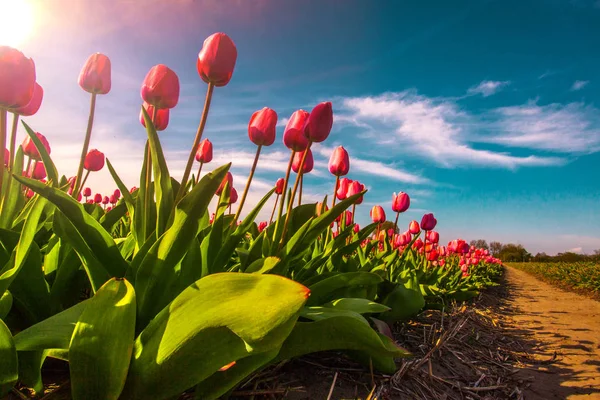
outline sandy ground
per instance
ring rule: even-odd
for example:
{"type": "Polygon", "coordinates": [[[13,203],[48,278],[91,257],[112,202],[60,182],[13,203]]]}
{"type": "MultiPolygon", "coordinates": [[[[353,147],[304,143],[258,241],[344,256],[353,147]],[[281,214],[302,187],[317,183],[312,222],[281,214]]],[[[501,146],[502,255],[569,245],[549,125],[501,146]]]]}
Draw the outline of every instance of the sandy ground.
{"type": "Polygon", "coordinates": [[[563,291],[543,282],[524,272],[507,266],[506,271],[506,280],[509,286],[509,296],[508,303],[512,309],[511,317],[514,323],[511,329],[535,343],[532,347],[536,359],[549,362],[541,365],[537,370],[531,369],[522,371],[523,378],[532,380],[531,388],[525,394],[525,399],[600,399],[600,302],[572,293],[563,291]],[[555,356],[555,362],[550,362],[555,356]]]}

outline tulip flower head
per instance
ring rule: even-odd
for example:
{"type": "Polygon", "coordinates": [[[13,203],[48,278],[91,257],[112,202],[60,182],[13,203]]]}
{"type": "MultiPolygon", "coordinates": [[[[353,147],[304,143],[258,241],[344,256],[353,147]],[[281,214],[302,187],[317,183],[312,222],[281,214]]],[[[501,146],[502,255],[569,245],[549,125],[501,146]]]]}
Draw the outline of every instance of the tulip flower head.
{"type": "Polygon", "coordinates": [[[376,205],[371,209],[370,214],[371,218],[374,223],[381,223],[385,222],[386,218],[385,212],[383,208],[384,207],[378,206],[380,205],[376,205]]]}
{"type": "Polygon", "coordinates": [[[91,189],[88,187],[87,187],[83,189],[83,195],[84,197],[88,197],[91,196],[91,189]]]}
{"type": "Polygon", "coordinates": [[[46,178],[47,174],[46,175],[46,170],[44,165],[42,161],[38,161],[31,166],[29,171],[27,175],[33,179],[40,180],[46,178]]]}
{"type": "Polygon", "coordinates": [[[291,116],[286,126],[283,136],[283,143],[288,149],[299,152],[300,151],[304,151],[308,146],[308,138],[305,136],[304,131],[309,117],[309,113],[303,110],[296,110],[291,116]]]}
{"type": "MultiPolygon", "coordinates": [[[[162,109],[155,109],[155,107],[145,102],[143,104],[144,108],[152,120],[153,115],[156,114],[154,120],[154,124],[156,131],[162,131],[166,129],[168,125],[169,121],[169,117],[170,111],[168,108],[162,109]]],[[[140,111],[140,122],[145,128],[146,126],[144,117],[142,111],[140,111]]]]}
{"type": "Polygon", "coordinates": [[[115,194],[109,196],[109,202],[112,204],[116,204],[117,200],[114,196],[114,195],[115,194]]]}
{"type": "Polygon", "coordinates": [[[330,158],[329,163],[329,169],[330,173],[336,176],[344,176],[348,174],[349,170],[349,157],[347,152],[342,146],[338,146],[333,152],[330,158]]]}
{"type": "Polygon", "coordinates": [[[209,163],[213,158],[213,146],[209,139],[203,139],[198,146],[196,153],[195,158],[197,162],[205,163],[209,163]]]}
{"type": "Polygon", "coordinates": [[[121,195],[121,193],[119,189],[115,189],[115,191],[113,193],[114,197],[118,200],[120,199],[121,195]]]}
{"type": "Polygon", "coordinates": [[[437,221],[432,213],[428,213],[423,216],[421,222],[421,228],[426,231],[430,231],[434,229],[437,223],[437,221]]]}
{"type": "Polygon", "coordinates": [[[105,205],[107,205],[108,204],[110,200],[108,196],[104,196],[102,200],[102,204],[105,205]]]}
{"type": "Polygon", "coordinates": [[[227,173],[217,190],[215,194],[220,196],[226,184],[228,183],[229,190],[231,190],[233,183],[233,178],[231,173],[229,172],[227,172],[227,173]]]}
{"type": "Polygon", "coordinates": [[[24,107],[29,104],[34,94],[36,79],[35,65],[32,59],[25,57],[23,53],[9,46],[0,46],[0,108],[4,108],[11,109],[24,107]]]}
{"type": "Polygon", "coordinates": [[[107,94],[111,88],[111,64],[110,60],[106,55],[99,53],[95,53],[88,58],[81,71],[79,77],[78,82],[81,88],[90,93],[103,94],[107,94]]]}
{"type": "Polygon", "coordinates": [[[267,221],[263,221],[258,224],[258,229],[259,233],[263,231],[268,225],[267,221]]]}
{"type": "Polygon", "coordinates": [[[238,199],[238,195],[237,190],[233,187],[231,187],[230,194],[230,205],[236,203],[238,199]]]}
{"type": "Polygon", "coordinates": [[[435,231],[432,230],[427,232],[427,238],[428,242],[434,243],[438,243],[439,241],[439,233],[435,231]]]}
{"type": "MultiPolygon", "coordinates": [[[[346,197],[350,197],[354,195],[362,192],[365,188],[365,186],[357,181],[351,181],[348,187],[347,194],[346,192],[346,197]]],[[[355,204],[360,205],[363,201],[363,197],[365,196],[360,196],[355,202],[355,204]]]]}
{"type": "Polygon", "coordinates": [[[295,173],[299,173],[299,167],[305,152],[307,152],[304,164],[302,174],[306,174],[312,171],[314,167],[314,160],[312,152],[310,148],[308,148],[304,151],[298,152],[295,153],[292,164],[292,169],[295,173]]]}
{"type": "Polygon", "coordinates": [[[354,225],[353,229],[354,233],[359,233],[360,229],[360,226],[358,224],[354,224],[354,225]]]}
{"type": "Polygon", "coordinates": [[[237,50],[235,44],[227,34],[218,32],[208,37],[204,42],[197,59],[197,70],[199,75],[204,82],[213,84],[217,87],[221,87],[228,84],[232,76],[235,67],[237,56],[237,50]]]}
{"type": "Polygon", "coordinates": [[[397,196],[396,193],[393,193],[392,204],[392,210],[397,213],[405,212],[409,207],[410,205],[410,199],[409,195],[403,192],[399,192],[397,196]]]}
{"type": "Polygon", "coordinates": [[[249,122],[248,131],[249,138],[256,146],[269,146],[273,144],[276,136],[277,114],[274,110],[267,107],[253,113],[249,122]]]}
{"type": "MultiPolygon", "coordinates": [[[[28,135],[23,141],[22,146],[24,154],[35,160],[41,160],[41,157],[34,143],[28,135]]],[[[45,136],[38,132],[36,132],[36,136],[42,143],[48,154],[52,152],[48,141],[45,136]]]]}
{"type": "Polygon", "coordinates": [[[409,223],[409,232],[414,235],[418,234],[420,233],[420,229],[419,225],[417,221],[414,220],[409,223]]]}
{"type": "Polygon", "coordinates": [[[179,97],[180,86],[178,77],[174,71],[162,64],[158,64],[150,69],[143,82],[141,90],[141,96],[144,101],[158,109],[173,108],[177,105],[179,97]]]}
{"type": "Polygon", "coordinates": [[[305,134],[311,141],[316,143],[323,142],[329,136],[333,122],[333,114],[331,102],[322,102],[313,108],[308,118],[307,124],[305,128],[305,134]]]}
{"type": "Polygon", "coordinates": [[[275,188],[275,192],[277,195],[281,195],[283,193],[283,189],[285,182],[284,178],[279,178],[276,182],[275,188]]]}
{"type": "Polygon", "coordinates": [[[101,194],[100,193],[96,193],[94,197],[94,203],[99,204],[102,202],[103,198],[101,194]]]}
{"type": "Polygon", "coordinates": [[[87,154],[84,161],[84,168],[89,171],[95,172],[101,170],[104,166],[105,162],[105,158],[104,154],[96,149],[91,149],[87,154]]]}
{"type": "Polygon", "coordinates": [[[336,196],[339,200],[343,200],[347,198],[348,197],[348,193],[350,186],[353,182],[353,181],[347,178],[344,178],[340,179],[338,187],[336,191],[336,196]]]}
{"type": "Polygon", "coordinates": [[[28,104],[22,107],[18,108],[12,110],[13,112],[22,116],[31,116],[37,113],[41,105],[43,98],[43,88],[36,82],[34,87],[34,91],[31,99],[28,104]]]}

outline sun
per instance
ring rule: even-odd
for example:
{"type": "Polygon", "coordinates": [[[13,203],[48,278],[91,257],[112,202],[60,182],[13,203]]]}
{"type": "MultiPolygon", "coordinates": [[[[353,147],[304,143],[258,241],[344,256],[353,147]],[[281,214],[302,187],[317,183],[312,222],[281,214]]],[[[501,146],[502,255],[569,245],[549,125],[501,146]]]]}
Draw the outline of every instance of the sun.
{"type": "Polygon", "coordinates": [[[7,45],[13,47],[17,47],[23,43],[33,31],[33,12],[31,4],[28,0],[0,0],[0,45],[7,45]]]}

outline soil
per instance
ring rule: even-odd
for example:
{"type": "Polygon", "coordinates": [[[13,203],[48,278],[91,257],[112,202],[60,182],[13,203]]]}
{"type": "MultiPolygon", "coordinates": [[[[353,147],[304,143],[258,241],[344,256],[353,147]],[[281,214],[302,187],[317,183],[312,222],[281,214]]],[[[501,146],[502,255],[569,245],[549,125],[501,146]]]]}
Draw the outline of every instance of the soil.
{"type": "Polygon", "coordinates": [[[509,316],[514,322],[507,327],[514,334],[522,335],[525,339],[538,343],[530,348],[530,353],[539,360],[556,358],[555,362],[549,363],[546,368],[539,368],[538,371],[523,369],[520,375],[533,379],[525,394],[525,399],[600,399],[600,302],[569,292],[564,291],[539,280],[528,273],[506,266],[506,279],[508,296],[507,304],[512,310],[509,316]]]}

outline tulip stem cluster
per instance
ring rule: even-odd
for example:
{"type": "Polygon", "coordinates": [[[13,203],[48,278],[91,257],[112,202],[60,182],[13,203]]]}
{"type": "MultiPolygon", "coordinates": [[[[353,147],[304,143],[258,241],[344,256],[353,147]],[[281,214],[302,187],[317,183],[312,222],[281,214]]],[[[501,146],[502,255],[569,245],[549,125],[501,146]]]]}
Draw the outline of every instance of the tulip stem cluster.
{"type": "MultiPolygon", "coordinates": [[[[0,144],[2,147],[0,153],[0,165],[3,169],[5,163],[4,156],[5,155],[4,150],[6,147],[7,113],[7,109],[0,108],[0,144]]],[[[3,180],[3,172],[0,175],[0,192],[1,192],[3,180]]]]}
{"type": "Polygon", "coordinates": [[[97,94],[92,92],[91,96],[90,107],[88,122],[84,144],[82,150],[80,161],[73,191],[72,196],[76,199],[82,188],[83,184],[81,180],[82,178],[85,160],[89,147],[94,119],[95,113],[96,98],[97,94]]]}
{"type": "MultiPolygon", "coordinates": [[[[275,241],[279,225],[283,212],[289,179],[293,161],[296,151],[292,150],[289,161],[285,176],[284,183],[279,206],[278,217],[276,221],[273,236],[273,242],[275,241]]],[[[282,238],[284,237],[282,234],[282,238]]],[[[289,212],[288,215],[289,217],[289,212]]]]}
{"type": "Polygon", "coordinates": [[[174,204],[177,204],[184,195],[186,190],[187,184],[198,146],[202,137],[209,111],[214,87],[214,83],[208,83],[207,91],[204,106],[197,131],[186,166],[183,177],[181,181],[179,190],[176,197],[174,204]]]}
{"type": "Polygon", "coordinates": [[[262,147],[262,145],[258,145],[252,167],[250,172],[249,177],[247,182],[237,211],[231,223],[232,225],[237,222],[240,215],[245,202],[249,188],[253,178],[257,165],[262,147]]]}

